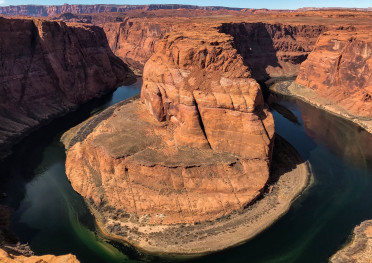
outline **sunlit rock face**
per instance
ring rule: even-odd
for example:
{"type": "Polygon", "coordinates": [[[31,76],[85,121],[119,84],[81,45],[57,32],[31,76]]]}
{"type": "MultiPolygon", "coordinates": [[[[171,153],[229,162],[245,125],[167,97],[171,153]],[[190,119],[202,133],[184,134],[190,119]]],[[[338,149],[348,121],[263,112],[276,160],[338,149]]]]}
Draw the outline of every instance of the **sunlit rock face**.
{"type": "MultiPolygon", "coordinates": [[[[216,28],[206,26],[206,30],[196,29],[179,33],[171,33],[160,41],[154,54],[147,62],[144,68],[141,99],[125,104],[116,106],[104,115],[95,117],[98,123],[87,136],[78,137],[79,131],[71,131],[76,134],[73,143],[66,143],[68,150],[66,165],[66,171],[74,189],[90,201],[105,218],[105,222],[118,219],[150,224],[162,224],[193,223],[212,220],[244,208],[261,194],[268,180],[273,145],[274,123],[272,116],[265,106],[259,85],[251,76],[250,70],[243,64],[243,60],[232,44],[232,37],[219,32],[216,28]]],[[[82,130],[91,124],[86,123],[77,129],[82,130]]]]}
{"type": "Polygon", "coordinates": [[[327,31],[320,36],[313,51],[302,65],[298,76],[296,82],[310,89],[318,95],[328,100],[339,107],[348,114],[360,117],[372,118],[372,39],[369,27],[349,27],[336,30],[327,31]]]}

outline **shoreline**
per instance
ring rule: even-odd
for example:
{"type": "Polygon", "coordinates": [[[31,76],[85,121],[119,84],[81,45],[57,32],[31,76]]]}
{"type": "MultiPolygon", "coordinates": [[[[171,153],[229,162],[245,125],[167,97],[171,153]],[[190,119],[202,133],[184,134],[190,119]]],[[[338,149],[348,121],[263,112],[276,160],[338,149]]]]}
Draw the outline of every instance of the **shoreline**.
{"type": "Polygon", "coordinates": [[[114,222],[105,220],[101,212],[94,207],[86,200],[87,204],[95,219],[98,233],[103,238],[117,242],[133,248],[139,252],[155,256],[160,256],[164,258],[190,258],[205,255],[239,245],[253,238],[268,228],[288,212],[293,203],[311,184],[312,173],[309,162],[303,162],[297,151],[287,142],[277,135],[277,142],[279,153],[276,154],[275,165],[271,178],[273,182],[269,184],[261,198],[243,210],[218,219],[211,222],[204,222],[193,225],[153,225],[127,224],[128,231],[126,238],[111,232],[106,228],[114,222]],[[131,234],[134,230],[136,235],[131,234]]]}
{"type": "Polygon", "coordinates": [[[316,94],[310,89],[303,86],[295,82],[296,81],[287,80],[285,81],[281,81],[271,84],[269,88],[270,91],[279,94],[289,96],[300,99],[305,102],[319,109],[327,111],[327,112],[336,116],[352,122],[359,126],[368,132],[372,134],[372,117],[371,119],[364,117],[358,117],[351,114],[337,105],[326,99],[316,94]]]}
{"type": "Polygon", "coordinates": [[[338,263],[355,261],[356,262],[368,262],[363,260],[371,259],[372,253],[372,220],[366,220],[359,225],[354,228],[352,235],[352,239],[350,240],[333,255],[330,259],[330,263],[338,263]]]}
{"type": "Polygon", "coordinates": [[[96,107],[99,102],[103,100],[107,96],[109,96],[119,88],[119,87],[127,85],[131,85],[137,82],[139,78],[135,77],[136,78],[130,78],[116,84],[113,88],[109,88],[105,90],[100,91],[96,96],[89,99],[78,104],[64,109],[60,112],[56,114],[52,114],[43,119],[37,120],[38,123],[32,126],[29,126],[19,133],[12,136],[8,138],[0,143],[0,163],[5,161],[13,155],[17,146],[21,145],[27,138],[51,125],[55,122],[59,121],[73,114],[76,114],[80,110],[85,108],[96,107]]]}

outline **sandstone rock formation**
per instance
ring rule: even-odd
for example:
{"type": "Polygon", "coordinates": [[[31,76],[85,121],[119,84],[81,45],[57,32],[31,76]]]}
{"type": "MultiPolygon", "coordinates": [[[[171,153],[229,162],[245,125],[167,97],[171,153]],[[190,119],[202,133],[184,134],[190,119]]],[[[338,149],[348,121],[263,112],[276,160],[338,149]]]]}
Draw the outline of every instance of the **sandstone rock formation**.
{"type": "Polygon", "coordinates": [[[101,28],[95,26],[67,25],[63,22],[53,22],[36,19],[12,19],[0,18],[0,36],[2,40],[0,44],[0,55],[1,59],[0,72],[0,147],[1,155],[7,154],[13,144],[33,129],[49,120],[74,109],[77,105],[115,89],[117,85],[133,75],[127,66],[110,51],[104,32],[101,28]]]}
{"type": "Polygon", "coordinates": [[[346,263],[350,262],[363,263],[372,263],[372,223],[371,219],[366,221],[362,222],[359,226],[355,227],[352,242],[345,247],[336,253],[330,260],[330,262],[335,263],[346,263]]]}
{"type": "Polygon", "coordinates": [[[328,31],[320,36],[313,51],[302,65],[298,76],[296,82],[305,87],[309,88],[316,94],[323,98],[327,99],[332,103],[338,106],[347,114],[358,117],[365,117],[372,120],[372,38],[370,33],[371,27],[349,27],[328,31]]]}
{"type": "MultiPolygon", "coordinates": [[[[101,211],[113,209],[116,217],[121,217],[138,222],[155,224],[193,223],[214,219],[242,209],[260,195],[269,177],[269,168],[273,145],[274,125],[272,116],[265,107],[260,88],[257,82],[250,77],[250,71],[243,63],[243,59],[232,46],[232,37],[207,27],[203,30],[170,34],[161,41],[155,53],[146,64],[144,71],[141,104],[137,101],[110,109],[110,117],[106,117],[96,126],[91,127],[87,136],[79,136],[79,130],[72,143],[66,142],[68,150],[66,165],[66,171],[74,189],[88,199],[101,211]]],[[[113,216],[103,212],[108,220],[113,216]]],[[[92,125],[87,123],[85,127],[92,125]]]]}
{"type": "Polygon", "coordinates": [[[125,21],[121,23],[106,23],[102,26],[105,32],[111,49],[114,53],[135,70],[140,70],[135,73],[140,74],[142,73],[145,62],[154,54],[156,43],[164,37],[166,33],[170,31],[172,26],[168,24],[159,23],[155,21],[133,20],[125,19],[125,21]]]}
{"type": "Polygon", "coordinates": [[[5,251],[1,249],[0,250],[0,261],[3,263],[78,263],[80,262],[75,256],[70,254],[66,255],[58,256],[51,255],[35,256],[25,257],[27,256],[17,256],[10,254],[5,251]]]}
{"type": "Polygon", "coordinates": [[[220,31],[232,35],[234,39],[235,46],[244,59],[245,63],[252,71],[253,77],[257,80],[263,80],[274,77],[290,77],[297,76],[300,65],[307,57],[312,50],[319,35],[328,28],[324,25],[289,25],[277,23],[257,23],[226,23],[222,25],[220,31]]]}

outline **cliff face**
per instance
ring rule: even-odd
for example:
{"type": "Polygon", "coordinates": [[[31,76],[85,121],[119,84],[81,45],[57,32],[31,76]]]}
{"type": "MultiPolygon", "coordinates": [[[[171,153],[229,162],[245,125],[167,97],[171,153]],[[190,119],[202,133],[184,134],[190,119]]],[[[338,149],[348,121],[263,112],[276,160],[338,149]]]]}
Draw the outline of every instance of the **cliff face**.
{"type": "Polygon", "coordinates": [[[242,56],[246,65],[251,69],[253,77],[257,80],[264,80],[271,77],[283,77],[296,76],[298,72],[300,65],[307,57],[312,50],[318,37],[327,27],[323,25],[293,25],[261,23],[225,23],[220,28],[221,32],[234,36],[234,45],[242,56]]]}
{"type": "Polygon", "coordinates": [[[141,99],[142,103],[135,101],[128,104],[118,105],[96,117],[94,128],[89,121],[73,131],[75,136],[65,136],[73,139],[65,143],[68,149],[66,164],[66,172],[74,189],[91,202],[105,219],[105,227],[115,224],[145,223],[158,224],[192,223],[216,219],[237,210],[241,210],[261,194],[268,179],[273,144],[274,126],[272,115],[266,109],[258,83],[250,78],[250,74],[241,57],[232,46],[232,37],[207,27],[193,32],[172,33],[164,38],[159,44],[154,55],[145,64],[141,99]],[[79,131],[89,126],[92,132],[84,137],[79,131]]]}
{"type": "Polygon", "coordinates": [[[10,6],[0,7],[0,14],[18,16],[52,16],[64,13],[83,14],[93,13],[114,12],[126,12],[136,10],[143,11],[147,11],[163,9],[181,9],[204,10],[213,11],[222,9],[229,10],[242,10],[239,8],[215,7],[203,7],[187,5],[170,4],[138,5],[99,5],[101,4],[93,5],[73,5],[66,4],[62,5],[49,6],[35,5],[28,5],[10,6]]]}
{"type": "Polygon", "coordinates": [[[331,103],[336,105],[348,114],[358,117],[372,118],[372,38],[370,32],[371,28],[356,28],[350,27],[337,30],[333,30],[323,33],[319,38],[313,51],[302,65],[298,76],[296,82],[310,89],[316,94],[323,98],[328,99],[331,103]]]}
{"type": "Polygon", "coordinates": [[[142,72],[145,63],[155,51],[155,46],[158,41],[163,38],[165,34],[171,30],[171,25],[165,25],[161,23],[157,23],[156,21],[146,21],[125,19],[125,21],[121,23],[107,23],[102,26],[105,32],[111,49],[115,55],[119,57],[134,69],[138,69],[138,73],[142,72]]]}
{"type": "Polygon", "coordinates": [[[48,120],[65,113],[74,108],[78,105],[115,88],[117,84],[131,76],[130,70],[121,60],[114,56],[110,50],[103,30],[94,26],[68,26],[62,22],[52,22],[40,20],[10,19],[0,18],[0,36],[2,40],[0,44],[0,78],[1,82],[0,93],[0,146],[2,154],[6,154],[12,144],[33,129],[48,120]]]}

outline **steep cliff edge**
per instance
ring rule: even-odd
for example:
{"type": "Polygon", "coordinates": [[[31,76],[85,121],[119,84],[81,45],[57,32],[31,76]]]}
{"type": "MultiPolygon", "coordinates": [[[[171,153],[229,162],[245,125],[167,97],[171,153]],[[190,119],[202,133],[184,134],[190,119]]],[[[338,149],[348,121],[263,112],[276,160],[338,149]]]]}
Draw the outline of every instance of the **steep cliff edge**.
{"type": "Polygon", "coordinates": [[[109,45],[114,54],[119,57],[133,69],[133,71],[139,75],[142,73],[145,62],[154,54],[156,44],[164,37],[166,33],[171,31],[172,25],[154,21],[148,21],[133,19],[125,19],[125,21],[120,23],[106,23],[102,25],[107,37],[109,45]]]}
{"type": "Polygon", "coordinates": [[[36,127],[75,108],[80,104],[116,88],[119,84],[133,75],[127,66],[110,51],[104,32],[101,28],[95,26],[67,25],[63,22],[53,22],[42,20],[0,18],[0,36],[2,40],[0,44],[0,78],[1,82],[0,95],[0,148],[2,157],[8,153],[13,144],[36,127]]]}
{"type": "Polygon", "coordinates": [[[289,25],[277,23],[259,23],[225,23],[220,27],[220,31],[234,37],[234,45],[242,56],[246,65],[252,70],[252,75],[256,80],[261,81],[269,78],[282,77],[290,77],[297,76],[301,64],[312,50],[319,35],[328,28],[324,25],[289,25]]]}
{"type": "Polygon", "coordinates": [[[346,112],[353,116],[372,118],[372,38],[370,32],[371,28],[358,28],[350,27],[350,28],[328,31],[320,36],[313,51],[302,65],[298,76],[296,82],[310,89],[316,94],[331,101],[332,103],[336,104],[346,112]]]}
{"type": "MultiPolygon", "coordinates": [[[[241,22],[237,23],[224,23],[219,26],[219,32],[233,36],[234,42],[234,47],[243,58],[245,65],[249,67],[253,78],[259,81],[277,77],[292,77],[297,75],[301,64],[312,50],[318,37],[327,27],[323,25],[290,25],[275,23],[252,22],[252,23],[241,22]]],[[[154,54],[156,45],[167,33],[180,30],[180,24],[187,27],[181,17],[176,24],[167,19],[152,19],[124,18],[125,21],[118,23],[104,23],[102,26],[107,36],[109,44],[113,52],[134,69],[139,75],[143,71],[143,67],[147,60],[154,54]]]]}

